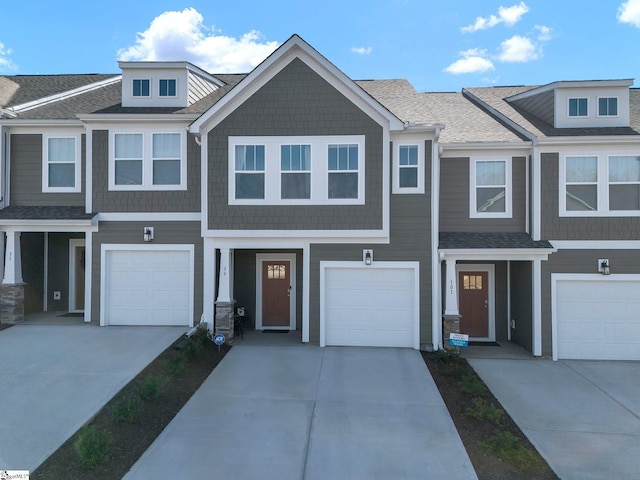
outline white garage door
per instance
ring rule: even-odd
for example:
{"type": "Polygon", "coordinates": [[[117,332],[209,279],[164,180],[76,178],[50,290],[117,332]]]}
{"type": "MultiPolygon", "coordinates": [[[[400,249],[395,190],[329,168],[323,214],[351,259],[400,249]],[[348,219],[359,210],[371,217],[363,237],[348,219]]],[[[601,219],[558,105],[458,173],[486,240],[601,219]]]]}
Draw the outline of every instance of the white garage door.
{"type": "Polygon", "coordinates": [[[557,358],[566,359],[631,360],[640,360],[640,279],[624,279],[622,274],[610,277],[588,280],[565,279],[556,281],[556,306],[555,310],[557,358]]]}
{"type": "Polygon", "coordinates": [[[105,253],[105,297],[104,301],[105,323],[109,325],[190,325],[192,313],[192,281],[191,256],[190,251],[144,250],[110,250],[105,253]]]}
{"type": "Polygon", "coordinates": [[[378,268],[369,266],[365,268],[326,268],[324,276],[324,345],[355,346],[417,347],[417,324],[416,287],[415,270],[411,268],[378,268]]]}

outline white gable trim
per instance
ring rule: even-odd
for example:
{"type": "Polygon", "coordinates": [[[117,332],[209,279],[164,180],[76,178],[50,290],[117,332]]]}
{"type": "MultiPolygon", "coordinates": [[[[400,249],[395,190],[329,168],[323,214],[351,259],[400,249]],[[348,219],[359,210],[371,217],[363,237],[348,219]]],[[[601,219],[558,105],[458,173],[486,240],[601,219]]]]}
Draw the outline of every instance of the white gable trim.
{"type": "Polygon", "coordinates": [[[293,36],[259,65],[232,90],[192,124],[190,128],[190,133],[201,134],[213,128],[245,101],[271,80],[278,73],[296,58],[300,59],[361,109],[382,125],[388,124],[392,130],[402,130],[404,126],[403,122],[396,117],[330,62],[297,35],[293,36]]]}

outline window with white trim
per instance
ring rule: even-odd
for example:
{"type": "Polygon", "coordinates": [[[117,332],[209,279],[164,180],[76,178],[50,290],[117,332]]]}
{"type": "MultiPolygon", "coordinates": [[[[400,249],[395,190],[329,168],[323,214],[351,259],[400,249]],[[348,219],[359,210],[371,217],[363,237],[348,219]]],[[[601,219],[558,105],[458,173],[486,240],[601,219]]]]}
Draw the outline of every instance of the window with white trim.
{"type": "Polygon", "coordinates": [[[176,88],[177,83],[176,79],[159,79],[159,97],[176,97],[177,93],[177,86],[176,88]]]}
{"type": "Polygon", "coordinates": [[[392,190],[394,194],[412,194],[425,192],[424,171],[424,142],[420,141],[410,144],[405,144],[394,141],[393,162],[393,185],[392,190]]]}
{"type": "Polygon", "coordinates": [[[511,181],[511,159],[482,159],[470,158],[470,165],[470,218],[511,218],[511,181]]]}
{"type": "Polygon", "coordinates": [[[569,98],[568,103],[568,117],[588,117],[588,98],[569,98]]]}
{"type": "Polygon", "coordinates": [[[145,130],[128,132],[111,132],[109,147],[109,190],[186,190],[186,141],[184,132],[174,131],[156,131],[145,130]]]}
{"type": "Polygon", "coordinates": [[[599,97],[598,100],[598,116],[618,116],[618,101],[617,97],[599,97]]]}
{"type": "Polygon", "coordinates": [[[575,155],[569,154],[560,157],[559,198],[559,215],[565,217],[588,216],[640,216],[640,155],[625,153],[610,155],[603,153],[598,153],[589,155],[579,154],[575,155]]]}
{"type": "Polygon", "coordinates": [[[133,83],[132,94],[135,97],[150,97],[150,79],[133,79],[133,83]]]}
{"type": "Polygon", "coordinates": [[[288,204],[292,205],[317,204],[364,204],[364,136],[294,136],[272,137],[229,137],[229,204],[266,205],[288,204]]]}
{"type": "Polygon", "coordinates": [[[81,192],[81,167],[80,136],[63,136],[45,135],[43,138],[43,169],[42,188],[43,192],[55,193],[56,192],[81,192]]]}

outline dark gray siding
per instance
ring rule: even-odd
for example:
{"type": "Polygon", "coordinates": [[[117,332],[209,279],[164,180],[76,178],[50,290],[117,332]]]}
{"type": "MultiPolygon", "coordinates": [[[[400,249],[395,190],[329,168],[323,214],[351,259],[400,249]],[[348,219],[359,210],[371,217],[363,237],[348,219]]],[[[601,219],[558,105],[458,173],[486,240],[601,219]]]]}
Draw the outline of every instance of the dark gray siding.
{"type": "Polygon", "coordinates": [[[82,185],[82,193],[43,193],[42,188],[43,162],[42,153],[42,134],[12,134],[11,139],[11,166],[10,189],[10,204],[14,206],[84,206],[84,193],[85,143],[85,135],[82,135],[81,181],[82,185]]]}
{"type": "Polygon", "coordinates": [[[109,135],[107,130],[94,130],[93,135],[93,188],[92,193],[93,211],[102,213],[113,212],[199,212],[201,208],[200,201],[200,173],[201,169],[200,150],[191,134],[186,136],[187,146],[187,190],[177,191],[109,191],[108,176],[109,157],[108,148],[109,135]]]}
{"type": "Polygon", "coordinates": [[[640,231],[640,217],[559,217],[559,153],[554,153],[541,154],[542,180],[541,184],[542,238],[554,240],[638,240],[640,231]]]}
{"type": "Polygon", "coordinates": [[[255,323],[256,305],[256,255],[264,253],[296,253],[296,329],[301,331],[302,325],[302,319],[303,301],[302,297],[303,287],[303,260],[302,251],[298,250],[293,251],[285,250],[240,250],[236,249],[234,252],[234,297],[236,301],[236,307],[244,307],[247,314],[251,316],[251,321],[255,323]]]}
{"type": "Polygon", "coordinates": [[[100,316],[100,304],[101,250],[102,244],[143,244],[143,226],[154,226],[154,236],[153,245],[190,244],[195,245],[194,260],[194,324],[198,323],[202,314],[203,296],[203,244],[201,236],[200,222],[160,222],[147,221],[143,222],[100,222],[99,231],[93,235],[92,270],[92,307],[91,311],[92,323],[99,324],[100,316]]]}
{"type": "Polygon", "coordinates": [[[551,301],[551,273],[575,273],[600,275],[597,271],[597,261],[601,258],[609,259],[612,274],[640,274],[640,250],[603,250],[561,250],[549,256],[549,260],[542,263],[542,339],[543,355],[549,357],[552,353],[551,316],[552,312],[551,301]]]}
{"type": "Polygon", "coordinates": [[[512,103],[521,109],[548,123],[550,126],[554,126],[554,90],[546,92],[513,102],[512,103]]]}
{"type": "Polygon", "coordinates": [[[22,259],[22,273],[25,284],[24,295],[24,314],[29,314],[43,311],[44,285],[44,233],[37,233],[26,232],[21,234],[20,243],[22,259]]]}
{"type": "Polygon", "coordinates": [[[317,229],[340,230],[363,229],[378,229],[382,227],[382,128],[300,60],[296,59],[231,114],[208,134],[208,229],[284,229],[288,230],[317,229]],[[365,205],[331,206],[260,206],[228,205],[228,136],[275,136],[279,135],[303,136],[320,135],[365,135],[365,205]]]}
{"type": "Polygon", "coordinates": [[[371,247],[374,251],[374,261],[420,261],[420,284],[419,288],[420,300],[420,345],[432,345],[431,247],[431,156],[431,143],[427,142],[425,150],[427,154],[425,170],[425,182],[426,190],[424,195],[392,195],[390,203],[390,244],[383,245],[375,244],[341,245],[329,244],[311,244],[310,273],[310,342],[319,343],[320,311],[320,261],[362,261],[362,249],[371,247]]]}
{"type": "Polygon", "coordinates": [[[83,233],[49,233],[48,258],[48,292],[47,299],[49,311],[68,311],[69,307],[69,240],[73,238],[80,239],[85,238],[83,233]],[[53,295],[53,291],[60,291],[61,295],[60,300],[54,300],[53,295]]]}
{"type": "Polygon", "coordinates": [[[521,261],[511,261],[511,317],[515,322],[515,329],[511,329],[511,335],[512,341],[520,345],[526,349],[532,352],[532,263],[521,261]]]}
{"type": "Polygon", "coordinates": [[[525,157],[513,157],[512,162],[512,218],[470,218],[469,205],[470,183],[469,158],[442,158],[441,163],[440,202],[440,232],[519,232],[526,231],[526,164],[525,157]]]}

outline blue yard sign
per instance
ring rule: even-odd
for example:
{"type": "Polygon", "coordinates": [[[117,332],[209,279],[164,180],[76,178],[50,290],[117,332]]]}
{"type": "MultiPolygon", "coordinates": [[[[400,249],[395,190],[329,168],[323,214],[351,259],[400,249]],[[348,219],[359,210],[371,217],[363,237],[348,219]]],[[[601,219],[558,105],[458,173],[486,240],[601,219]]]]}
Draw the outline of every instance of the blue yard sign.
{"type": "Polygon", "coordinates": [[[451,346],[464,347],[468,347],[468,341],[469,337],[467,334],[451,333],[450,332],[449,345],[451,346]]]}

